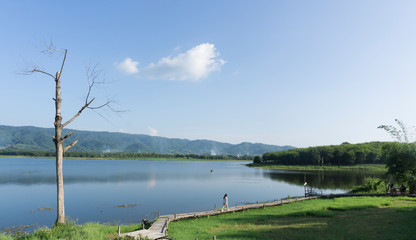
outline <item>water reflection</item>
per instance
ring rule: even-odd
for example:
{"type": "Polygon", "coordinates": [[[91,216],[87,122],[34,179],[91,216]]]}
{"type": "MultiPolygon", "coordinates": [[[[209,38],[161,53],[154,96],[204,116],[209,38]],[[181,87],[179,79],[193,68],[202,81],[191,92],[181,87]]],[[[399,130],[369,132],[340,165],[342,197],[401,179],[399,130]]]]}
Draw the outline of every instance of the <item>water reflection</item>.
{"type": "Polygon", "coordinates": [[[263,173],[265,177],[267,177],[277,181],[281,181],[300,186],[304,186],[305,179],[309,187],[321,189],[336,189],[349,190],[358,185],[362,184],[365,177],[373,177],[380,178],[384,175],[382,172],[374,171],[352,170],[339,171],[335,170],[304,171],[292,171],[276,170],[273,172],[267,172],[263,173]]]}

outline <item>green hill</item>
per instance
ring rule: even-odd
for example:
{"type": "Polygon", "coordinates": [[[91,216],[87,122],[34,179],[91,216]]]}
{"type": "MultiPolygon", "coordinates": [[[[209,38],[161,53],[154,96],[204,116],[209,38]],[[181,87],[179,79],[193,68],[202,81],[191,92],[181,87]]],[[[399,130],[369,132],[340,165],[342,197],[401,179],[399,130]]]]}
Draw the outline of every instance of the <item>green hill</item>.
{"type": "MultiPolygon", "coordinates": [[[[262,155],[263,153],[280,151],[295,148],[291,146],[283,146],[269,145],[257,143],[246,143],[234,144],[224,143],[208,140],[192,140],[172,138],[158,137],[140,134],[132,134],[107,132],[81,131],[77,131],[65,142],[68,144],[77,139],[79,140],[77,144],[68,151],[77,152],[123,152],[146,153],[177,154],[196,154],[201,155],[205,154],[212,155],[232,155],[236,156],[241,155],[262,155]]],[[[52,138],[54,132],[54,128],[43,128],[24,126],[26,127],[16,127],[0,125],[0,149],[32,150],[53,151],[55,148],[52,138]]],[[[64,129],[64,134],[71,132],[71,129],[64,129]]]]}

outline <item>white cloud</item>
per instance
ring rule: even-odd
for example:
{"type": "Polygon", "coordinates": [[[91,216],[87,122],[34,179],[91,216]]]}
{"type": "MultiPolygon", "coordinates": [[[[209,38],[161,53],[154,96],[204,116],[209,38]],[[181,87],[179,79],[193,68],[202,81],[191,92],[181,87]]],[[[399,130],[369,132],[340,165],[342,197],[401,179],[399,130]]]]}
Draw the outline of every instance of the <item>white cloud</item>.
{"type": "Polygon", "coordinates": [[[196,46],[184,53],[181,53],[174,57],[169,56],[163,58],[156,63],[152,63],[142,69],[141,76],[153,79],[183,80],[192,80],[196,81],[200,79],[208,76],[211,72],[220,70],[225,61],[219,58],[219,54],[214,45],[215,44],[205,43],[196,46]]]}
{"type": "Polygon", "coordinates": [[[130,58],[126,58],[124,61],[117,65],[118,69],[129,74],[136,74],[140,78],[175,80],[186,80],[197,81],[208,76],[212,72],[221,70],[221,68],[225,63],[225,61],[219,57],[220,55],[213,44],[209,43],[204,43],[194,47],[183,53],[181,53],[176,56],[168,56],[161,59],[156,63],[151,63],[139,70],[136,66],[140,63],[134,61],[130,58]]]}
{"type": "Polygon", "coordinates": [[[130,74],[135,74],[139,72],[137,65],[140,63],[136,61],[133,61],[131,58],[127,57],[121,63],[117,64],[117,63],[115,64],[118,70],[119,70],[125,73],[130,74]]]}
{"type": "Polygon", "coordinates": [[[148,127],[149,133],[151,136],[158,136],[158,130],[155,129],[151,127],[148,127]]]}

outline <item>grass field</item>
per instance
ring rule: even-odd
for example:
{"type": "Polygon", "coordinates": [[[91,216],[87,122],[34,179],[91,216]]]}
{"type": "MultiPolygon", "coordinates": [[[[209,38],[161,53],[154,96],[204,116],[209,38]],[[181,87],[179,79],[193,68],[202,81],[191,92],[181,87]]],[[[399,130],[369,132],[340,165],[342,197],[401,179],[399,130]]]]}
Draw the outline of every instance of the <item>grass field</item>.
{"type": "Polygon", "coordinates": [[[168,236],[179,240],[213,239],[214,234],[219,240],[232,239],[350,239],[416,239],[415,225],[416,217],[416,199],[408,197],[345,197],[347,198],[319,199],[292,203],[286,205],[226,214],[204,218],[173,222],[169,225],[168,236]]]}
{"type": "MultiPolygon", "coordinates": [[[[93,223],[87,223],[82,225],[78,225],[70,221],[66,225],[50,228],[42,228],[37,230],[32,234],[16,233],[12,235],[7,236],[3,234],[0,234],[0,240],[53,240],[57,239],[74,240],[107,240],[124,239],[117,237],[118,230],[118,226],[93,223]]],[[[138,229],[138,223],[133,225],[129,225],[121,226],[121,233],[129,232],[134,231],[138,229]]]]}

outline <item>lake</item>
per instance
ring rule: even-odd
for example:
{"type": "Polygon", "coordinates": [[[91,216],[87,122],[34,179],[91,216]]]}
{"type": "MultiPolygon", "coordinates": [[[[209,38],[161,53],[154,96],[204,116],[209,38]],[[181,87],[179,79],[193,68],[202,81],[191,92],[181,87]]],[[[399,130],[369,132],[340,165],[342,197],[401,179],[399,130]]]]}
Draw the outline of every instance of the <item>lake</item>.
{"type": "MultiPolygon", "coordinates": [[[[221,161],[181,161],[85,160],[65,159],[63,167],[66,216],[80,223],[91,222],[122,224],[138,223],[143,219],[153,220],[159,211],[160,215],[208,210],[221,207],[223,194],[228,193],[230,206],[259,202],[278,200],[290,196],[304,196],[304,184],[305,175],[308,185],[325,193],[342,193],[361,183],[365,176],[380,177],[381,173],[375,172],[351,171],[344,172],[332,171],[287,171],[250,168],[244,165],[249,162],[221,161]]],[[[56,219],[56,196],[55,159],[23,158],[0,158],[0,229],[23,225],[52,226],[56,219]]]]}

